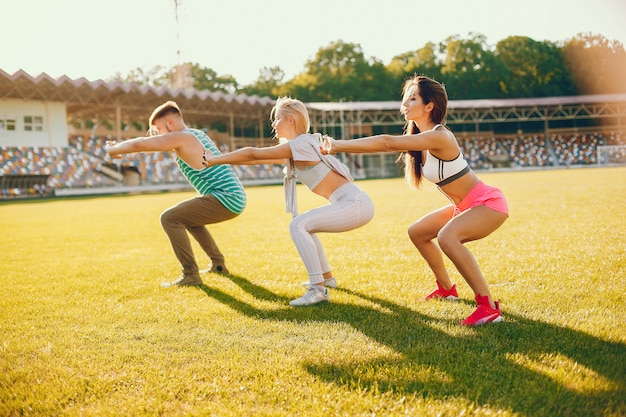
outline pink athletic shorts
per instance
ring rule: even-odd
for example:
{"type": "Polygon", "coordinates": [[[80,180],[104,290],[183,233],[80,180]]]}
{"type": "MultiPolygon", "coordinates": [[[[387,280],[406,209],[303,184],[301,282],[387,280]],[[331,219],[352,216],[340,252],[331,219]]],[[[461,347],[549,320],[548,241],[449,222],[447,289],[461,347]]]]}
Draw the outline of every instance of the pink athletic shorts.
{"type": "Polygon", "coordinates": [[[461,213],[473,207],[484,205],[494,210],[508,215],[508,206],[505,198],[501,190],[495,187],[489,186],[480,181],[470,191],[459,203],[456,207],[461,213]]]}

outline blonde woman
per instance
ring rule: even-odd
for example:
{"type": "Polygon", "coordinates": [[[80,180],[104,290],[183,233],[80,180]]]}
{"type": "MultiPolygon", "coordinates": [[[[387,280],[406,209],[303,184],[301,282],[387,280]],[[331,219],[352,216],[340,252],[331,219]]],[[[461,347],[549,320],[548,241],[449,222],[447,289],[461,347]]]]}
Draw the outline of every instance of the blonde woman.
{"type": "Polygon", "coordinates": [[[269,147],[246,147],[226,154],[216,155],[210,150],[206,150],[204,154],[206,168],[219,164],[286,164],[285,191],[287,211],[293,213],[289,228],[292,239],[308,273],[309,280],[307,292],[301,297],[289,302],[293,306],[307,306],[329,301],[328,287],[336,287],[337,283],[333,276],[317,233],[332,233],[343,232],[355,229],[368,223],[374,215],[374,207],[370,198],[354,182],[348,168],[334,157],[321,154],[321,134],[309,134],[310,121],[307,109],[301,101],[287,97],[280,97],[271,112],[272,126],[276,137],[283,143],[269,147]],[[327,199],[331,203],[298,215],[295,191],[296,178],[313,192],[327,199]]]}
{"type": "Polygon", "coordinates": [[[474,326],[502,320],[499,302],[494,301],[476,260],[464,244],[487,236],[503,224],[508,217],[507,202],[499,189],[484,184],[470,168],[462,153],[455,136],[444,124],[446,119],[448,98],[444,86],[433,79],[423,76],[415,76],[404,83],[401,111],[406,118],[406,133],[399,136],[385,134],[346,141],[337,141],[331,138],[325,139],[324,150],[329,153],[343,152],[360,153],[391,152],[404,152],[405,176],[410,185],[418,188],[423,177],[437,185],[440,190],[449,200],[449,204],[424,216],[411,225],[408,231],[409,237],[429,265],[436,279],[437,288],[426,299],[458,299],[456,286],[452,283],[443,261],[442,252],[449,258],[474,292],[477,305],[476,311],[461,323],[465,325],[474,326]]]}

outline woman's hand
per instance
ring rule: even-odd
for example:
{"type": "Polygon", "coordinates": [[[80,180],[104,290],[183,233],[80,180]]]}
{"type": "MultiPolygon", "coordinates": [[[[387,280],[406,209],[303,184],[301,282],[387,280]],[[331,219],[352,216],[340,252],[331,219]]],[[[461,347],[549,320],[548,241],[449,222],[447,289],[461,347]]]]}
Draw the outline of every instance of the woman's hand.
{"type": "Polygon", "coordinates": [[[323,135],[323,143],[321,149],[322,153],[325,154],[332,154],[333,152],[333,146],[335,145],[336,141],[335,139],[327,135],[323,135]]]}
{"type": "Polygon", "coordinates": [[[214,163],[215,156],[212,152],[212,151],[208,149],[204,149],[202,165],[208,168],[209,167],[216,165],[215,161],[214,163]]]}

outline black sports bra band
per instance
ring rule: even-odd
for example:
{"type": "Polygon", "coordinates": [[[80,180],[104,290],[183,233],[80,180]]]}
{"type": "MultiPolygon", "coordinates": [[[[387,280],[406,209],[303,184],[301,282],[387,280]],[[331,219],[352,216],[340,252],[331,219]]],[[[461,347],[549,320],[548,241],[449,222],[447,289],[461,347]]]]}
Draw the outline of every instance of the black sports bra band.
{"type": "Polygon", "coordinates": [[[437,186],[442,186],[450,183],[466,174],[470,171],[470,167],[466,165],[466,167],[454,175],[440,182],[436,183],[437,186]]]}

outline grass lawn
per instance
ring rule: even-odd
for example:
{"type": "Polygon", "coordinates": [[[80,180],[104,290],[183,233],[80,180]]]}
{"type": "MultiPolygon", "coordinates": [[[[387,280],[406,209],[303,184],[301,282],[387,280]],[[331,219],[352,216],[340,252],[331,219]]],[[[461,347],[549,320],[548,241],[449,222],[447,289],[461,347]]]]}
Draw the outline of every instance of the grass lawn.
{"type": "MultiPolygon", "coordinates": [[[[421,301],[435,286],[433,277],[405,233],[409,225],[426,212],[447,203],[431,183],[415,192],[400,179],[359,181],[375,202],[376,215],[369,224],[352,232],[319,235],[340,287],[331,291],[331,303],[294,309],[287,302],[302,295],[306,273],[289,235],[281,186],[249,187],[247,211],[234,220],[209,227],[224,254],[231,276],[204,274],[205,287],[161,289],[159,283],[176,278],[181,271],[158,219],[164,209],[195,194],[184,192],[7,202],[0,204],[0,288],[0,416],[400,416],[626,416],[626,302],[623,297],[626,274],[626,168],[589,168],[568,170],[479,173],[484,182],[501,188],[509,201],[512,217],[488,238],[469,244],[496,298],[501,300],[504,322],[472,329],[457,324],[474,310],[473,293],[448,262],[461,299],[457,302],[421,301]]],[[[299,185],[300,211],[326,203],[299,185]]],[[[210,262],[194,242],[195,254],[203,268],[210,262]]]]}

